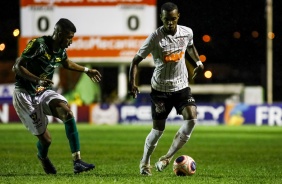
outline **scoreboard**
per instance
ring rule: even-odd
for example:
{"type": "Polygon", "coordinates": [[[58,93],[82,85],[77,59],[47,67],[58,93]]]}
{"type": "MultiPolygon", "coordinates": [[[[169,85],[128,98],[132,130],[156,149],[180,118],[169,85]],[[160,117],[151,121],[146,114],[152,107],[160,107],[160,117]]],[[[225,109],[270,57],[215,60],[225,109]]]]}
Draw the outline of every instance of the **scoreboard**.
{"type": "Polygon", "coordinates": [[[67,49],[68,55],[72,60],[82,62],[112,62],[116,63],[125,62],[130,62],[145,39],[149,35],[156,29],[156,0],[20,0],[20,7],[21,36],[19,42],[19,52],[21,53],[30,39],[45,35],[52,35],[55,23],[61,18],[66,18],[72,21],[75,25],[77,29],[71,46],[67,49]]]}

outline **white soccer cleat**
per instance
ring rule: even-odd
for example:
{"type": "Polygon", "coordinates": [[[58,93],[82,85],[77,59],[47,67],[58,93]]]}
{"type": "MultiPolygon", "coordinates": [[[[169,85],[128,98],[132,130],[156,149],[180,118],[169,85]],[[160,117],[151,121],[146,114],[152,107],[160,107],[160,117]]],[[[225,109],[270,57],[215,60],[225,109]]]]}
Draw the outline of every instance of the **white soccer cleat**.
{"type": "Polygon", "coordinates": [[[139,165],[140,169],[140,174],[146,176],[151,176],[152,175],[151,171],[151,167],[150,164],[145,164],[140,162],[140,167],[139,165]]]}
{"type": "Polygon", "coordinates": [[[164,156],[163,156],[159,158],[159,161],[155,163],[155,168],[156,166],[157,171],[161,172],[162,171],[169,165],[171,158],[168,158],[164,156]]]}

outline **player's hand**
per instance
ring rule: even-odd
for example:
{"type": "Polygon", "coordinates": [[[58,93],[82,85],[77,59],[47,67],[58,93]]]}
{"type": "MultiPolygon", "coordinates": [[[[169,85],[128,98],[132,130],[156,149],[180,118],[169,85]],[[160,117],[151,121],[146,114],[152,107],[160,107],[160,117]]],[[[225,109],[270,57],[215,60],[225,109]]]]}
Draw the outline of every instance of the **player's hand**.
{"type": "Polygon", "coordinates": [[[100,82],[102,77],[102,76],[98,70],[94,69],[89,69],[88,73],[87,71],[86,73],[93,82],[100,82]]]}
{"type": "Polygon", "coordinates": [[[44,87],[48,87],[52,85],[53,85],[53,81],[49,79],[45,79],[41,78],[42,79],[39,79],[37,83],[38,83],[39,86],[44,87]]]}
{"type": "Polygon", "coordinates": [[[129,90],[128,94],[134,98],[137,98],[137,94],[140,93],[138,87],[134,85],[129,85],[129,90]]]}
{"type": "Polygon", "coordinates": [[[196,78],[199,74],[203,72],[204,68],[204,65],[200,65],[198,66],[194,69],[194,70],[192,79],[196,78]]]}

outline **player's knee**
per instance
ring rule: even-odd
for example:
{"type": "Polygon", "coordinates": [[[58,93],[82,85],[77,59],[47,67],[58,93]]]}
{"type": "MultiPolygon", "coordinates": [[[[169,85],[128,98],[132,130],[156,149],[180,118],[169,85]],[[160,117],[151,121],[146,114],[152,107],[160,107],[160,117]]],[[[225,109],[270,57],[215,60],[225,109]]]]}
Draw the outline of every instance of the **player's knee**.
{"type": "Polygon", "coordinates": [[[189,127],[194,127],[196,124],[197,120],[196,119],[192,119],[187,121],[189,127]]]}
{"type": "Polygon", "coordinates": [[[50,146],[52,141],[50,137],[47,141],[46,139],[46,146],[50,146]]]}
{"type": "Polygon", "coordinates": [[[49,147],[50,146],[52,141],[51,138],[45,138],[40,140],[41,144],[45,146],[45,147],[49,147]]]}
{"type": "Polygon", "coordinates": [[[74,117],[73,114],[73,113],[70,109],[66,108],[60,108],[62,107],[58,108],[57,107],[58,117],[59,119],[63,121],[65,121],[74,117]]]}
{"type": "Polygon", "coordinates": [[[197,120],[195,119],[190,119],[192,120],[188,120],[185,122],[183,124],[180,128],[178,132],[188,137],[186,138],[189,139],[194,128],[196,124],[197,120]]]}
{"type": "Polygon", "coordinates": [[[63,121],[65,121],[74,117],[73,114],[73,112],[69,109],[67,110],[66,110],[61,114],[61,118],[59,118],[63,121]]]}

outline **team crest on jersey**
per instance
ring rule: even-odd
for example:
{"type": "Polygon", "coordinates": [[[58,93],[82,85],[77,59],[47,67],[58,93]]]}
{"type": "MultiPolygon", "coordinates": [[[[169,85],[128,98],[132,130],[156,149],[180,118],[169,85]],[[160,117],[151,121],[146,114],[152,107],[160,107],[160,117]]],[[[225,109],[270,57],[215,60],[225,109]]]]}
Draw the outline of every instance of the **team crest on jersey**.
{"type": "Polygon", "coordinates": [[[178,43],[180,47],[184,47],[185,45],[185,41],[182,37],[181,39],[179,39],[178,43]]]}
{"type": "Polygon", "coordinates": [[[162,39],[160,45],[162,47],[166,47],[168,44],[166,40],[164,39],[162,39]]]}

